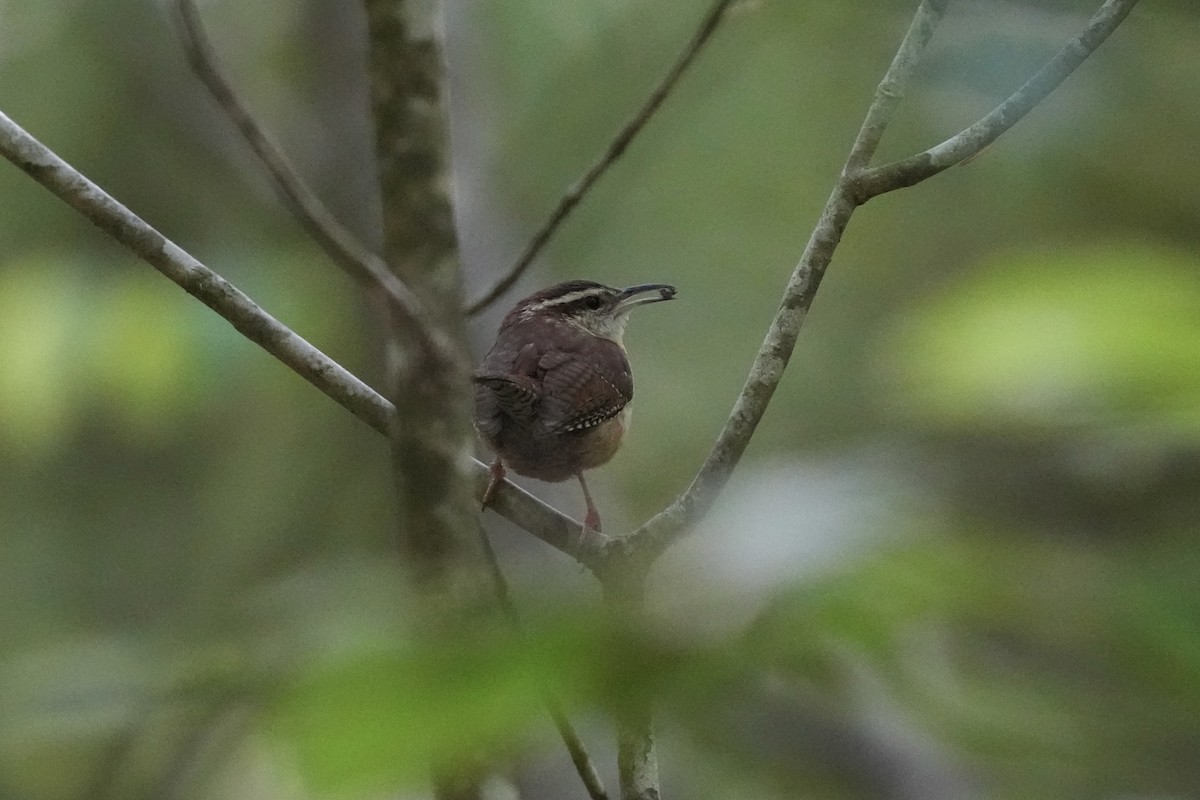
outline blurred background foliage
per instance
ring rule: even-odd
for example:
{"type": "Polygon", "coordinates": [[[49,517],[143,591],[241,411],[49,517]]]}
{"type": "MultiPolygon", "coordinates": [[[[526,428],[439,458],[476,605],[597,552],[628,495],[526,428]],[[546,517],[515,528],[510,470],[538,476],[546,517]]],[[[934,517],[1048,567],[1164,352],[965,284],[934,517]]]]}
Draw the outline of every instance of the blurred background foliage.
{"type": "MultiPolygon", "coordinates": [[[[544,687],[565,699],[613,786],[610,710],[656,697],[669,798],[1200,798],[1200,180],[1200,9],[1185,0],[1146,0],[1079,73],[979,160],[861,209],[836,256],[781,388],[731,489],[708,522],[660,565],[650,630],[625,630],[606,621],[589,580],[563,558],[487,514],[527,623],[520,641],[494,621],[455,641],[416,644],[394,538],[386,443],[12,168],[0,173],[0,798],[272,798],[420,796],[429,761],[495,763],[526,798],[583,796],[537,698],[544,687]]],[[[655,512],[686,484],[726,415],[798,254],[915,3],[743,0],[655,121],[563,230],[523,289],[570,277],[678,284],[680,300],[641,314],[628,336],[638,381],[637,422],[622,455],[592,478],[609,525],[620,530],[655,512]]],[[[278,205],[256,164],[183,65],[167,3],[144,0],[0,0],[0,108],[347,368],[380,386],[378,311],[327,263],[278,205]]],[[[473,295],[510,263],[528,234],[639,103],[691,32],[707,0],[458,2],[448,4],[457,201],[467,282],[473,295]]],[[[376,227],[363,77],[363,21],[356,3],[210,0],[201,6],[229,74],[332,208],[369,242],[376,227]]],[[[941,140],[996,104],[1084,23],[1096,0],[964,0],[954,3],[880,155],[895,158],[941,140]]],[[[530,489],[578,516],[574,489],[533,483],[530,489]]],[[[489,343],[502,308],[471,324],[478,354],[489,343]]]]}

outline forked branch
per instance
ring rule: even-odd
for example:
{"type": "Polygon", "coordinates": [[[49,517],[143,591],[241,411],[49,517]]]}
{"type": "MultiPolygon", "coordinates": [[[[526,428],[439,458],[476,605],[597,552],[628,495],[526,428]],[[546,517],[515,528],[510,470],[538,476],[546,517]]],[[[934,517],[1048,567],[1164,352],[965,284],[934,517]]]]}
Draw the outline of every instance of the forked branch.
{"type": "Polygon", "coordinates": [[[977,155],[1018,122],[1052,92],[1106,40],[1131,12],[1138,0],[1107,0],[1092,17],[1088,25],[1022,86],[1001,104],[979,120],[951,138],[916,155],[881,166],[864,170],[857,180],[858,190],[864,201],[884,193],[913,185],[977,155]]]}
{"type": "Polygon", "coordinates": [[[922,0],[911,25],[877,91],[848,158],[784,292],[782,301],[732,410],[710,453],[685,492],[672,504],[623,540],[614,540],[609,547],[649,563],[706,514],[741,459],[783,375],[819,285],[855,209],[874,196],[918,183],[980,151],[1021,119],[1079,66],[1124,20],[1138,0],[1106,0],[1081,33],[1073,39],[1018,91],[986,116],[952,138],[916,156],[875,169],[868,167],[918,60],[945,11],[949,0],[922,0]]]}
{"type": "Polygon", "coordinates": [[[856,206],[850,187],[850,176],[856,165],[869,164],[921,55],[944,14],[948,0],[923,0],[890,66],[882,79],[843,169],[785,289],[781,304],[751,367],[750,372],[730,414],[709,453],[687,490],[674,502],[623,541],[612,543],[625,551],[636,551],[646,562],[655,559],[668,544],[702,518],[723,489],[749,443],[783,375],[816,292],[856,206]]]}

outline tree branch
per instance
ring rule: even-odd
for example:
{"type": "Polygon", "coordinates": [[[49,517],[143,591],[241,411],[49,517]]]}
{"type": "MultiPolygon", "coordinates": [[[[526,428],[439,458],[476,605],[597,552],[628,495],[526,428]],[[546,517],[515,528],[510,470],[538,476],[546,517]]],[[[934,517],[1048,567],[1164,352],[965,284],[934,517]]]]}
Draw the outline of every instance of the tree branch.
{"type": "Polygon", "coordinates": [[[868,167],[915,67],[948,5],[948,0],[923,0],[888,70],[881,81],[845,164],[783,295],[782,302],[729,417],[705,461],[687,490],[673,503],[626,538],[611,541],[605,549],[649,563],[707,513],[740,460],[781,379],[819,285],[855,209],[878,194],[917,183],[979,152],[1036,106],[1108,37],[1129,13],[1138,0],[1106,0],[1084,30],[1006,102],[959,135],[919,155],[874,170],[868,167]]]}
{"type": "Polygon", "coordinates": [[[468,306],[467,312],[470,317],[479,314],[506,293],[521,277],[571,213],[608,169],[617,161],[671,93],[680,79],[715,32],[733,0],[715,0],[701,21],[697,31],[644,104],[609,143],[601,154],[581,177],[569,188],[544,224],[539,228],[509,271],[480,297],[468,306]]]}
{"type": "Polygon", "coordinates": [[[856,164],[869,163],[896,108],[915,67],[934,30],[944,14],[948,0],[923,0],[890,66],[881,81],[848,158],[784,292],[780,306],[759,349],[743,387],[726,422],[705,461],[686,491],[673,503],[624,540],[614,540],[608,548],[636,554],[650,562],[675,539],[704,516],[726,484],[740,460],[779,385],[821,281],[857,204],[851,186],[856,164]]]}
{"type": "MultiPolygon", "coordinates": [[[[386,435],[396,414],[394,405],[260,307],[245,294],[183,250],[97,186],[0,111],[0,154],[127,248],[230,323],[234,328],[376,431],[386,435]]],[[[493,508],[515,524],[593,569],[602,549],[601,541],[579,541],[580,523],[564,515],[507,481],[500,485],[493,508]]],[[[471,466],[476,476],[479,498],[491,475],[485,465],[475,460],[471,466]]]]}
{"type": "MultiPolygon", "coordinates": [[[[581,523],[557,511],[510,482],[503,481],[494,493],[488,507],[519,527],[531,533],[542,541],[569,556],[594,573],[602,571],[605,567],[609,544],[612,540],[600,532],[584,528],[581,523]]],[[[476,497],[481,500],[491,479],[490,471],[477,472],[476,497]]]]}
{"type": "MultiPolygon", "coordinates": [[[[475,531],[479,509],[474,497],[474,477],[464,468],[473,449],[471,360],[464,317],[456,235],[451,208],[441,45],[437,37],[439,4],[406,0],[362,0],[366,21],[366,61],[377,181],[382,219],[383,256],[388,266],[419,296],[435,327],[452,347],[451,358],[430,359],[405,331],[403,318],[392,318],[387,330],[388,392],[398,412],[391,430],[393,477],[398,509],[397,541],[405,563],[428,601],[422,610],[424,626],[445,632],[456,630],[483,608],[486,565],[475,531]]],[[[441,776],[454,783],[452,773],[441,776]]]]}
{"type": "Polygon", "coordinates": [[[420,302],[402,280],[389,270],[383,260],[367,248],[347,229],[342,225],[300,177],[281,148],[255,119],[221,70],[194,0],[177,0],[182,43],[191,69],[233,123],[271,177],[275,188],[288,208],[306,231],[339,267],[364,286],[381,292],[417,333],[443,357],[448,357],[449,345],[438,337],[420,302]]]}
{"type": "Polygon", "coordinates": [[[627,708],[619,714],[617,724],[618,770],[622,800],[659,800],[661,794],[659,778],[657,750],[654,732],[652,709],[646,708],[627,708]]]}
{"type": "Polygon", "coordinates": [[[887,192],[914,185],[978,154],[1019,121],[1052,92],[1109,37],[1131,12],[1138,0],[1107,0],[1093,16],[1082,32],[1071,40],[1029,80],[1001,104],[975,123],[949,139],[916,155],[864,171],[857,179],[858,192],[863,201],[887,192]]]}
{"type": "Polygon", "coordinates": [[[846,172],[864,168],[868,165],[879,145],[886,129],[902,100],[907,84],[931,39],[936,28],[946,13],[949,0],[932,0],[921,3],[914,15],[912,22],[887,71],[877,87],[873,100],[853,144],[845,166],[846,172]]]}
{"type": "MultiPolygon", "coordinates": [[[[661,794],[652,707],[649,698],[621,702],[616,711],[616,716],[619,782],[622,800],[660,800],[661,794]]],[[[627,559],[614,555],[609,569],[601,577],[606,609],[614,625],[619,629],[639,629],[644,625],[646,581],[649,562],[627,559]]]]}

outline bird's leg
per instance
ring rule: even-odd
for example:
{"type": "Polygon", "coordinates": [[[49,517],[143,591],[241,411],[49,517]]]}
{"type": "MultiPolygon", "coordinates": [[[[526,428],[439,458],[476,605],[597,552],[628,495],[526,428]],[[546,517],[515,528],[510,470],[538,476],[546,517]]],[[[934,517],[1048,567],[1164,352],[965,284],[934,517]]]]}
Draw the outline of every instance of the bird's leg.
{"type": "Polygon", "coordinates": [[[577,477],[585,499],[587,509],[584,524],[585,530],[601,531],[601,521],[599,513],[595,505],[584,478],[582,472],[578,472],[577,477]]]}
{"type": "Polygon", "coordinates": [[[500,458],[497,456],[490,466],[490,470],[491,478],[483,496],[481,504],[482,508],[486,508],[491,502],[500,483],[505,479],[506,473],[505,469],[500,458]]]}

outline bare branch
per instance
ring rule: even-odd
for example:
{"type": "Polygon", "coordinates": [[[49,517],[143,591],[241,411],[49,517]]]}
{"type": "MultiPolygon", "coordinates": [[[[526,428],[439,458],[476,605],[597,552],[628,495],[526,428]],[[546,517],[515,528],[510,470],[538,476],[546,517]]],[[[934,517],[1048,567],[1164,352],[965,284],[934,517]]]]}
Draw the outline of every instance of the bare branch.
{"type": "Polygon", "coordinates": [[[571,213],[608,169],[621,157],[631,142],[641,131],[672,92],[680,79],[715,32],[733,0],[715,0],[701,21],[698,29],[667,73],[634,116],[609,143],[603,152],[581,177],[569,188],[547,220],[529,241],[522,253],[509,271],[479,298],[468,306],[467,313],[471,316],[479,314],[506,293],[521,277],[571,213]]]}
{"type": "Polygon", "coordinates": [[[890,66],[879,84],[864,121],[852,146],[846,165],[848,170],[864,169],[873,157],[886,129],[903,98],[905,88],[936,28],[945,14],[949,0],[931,0],[920,5],[915,13],[909,29],[890,66]]]}
{"type": "MultiPolygon", "coordinates": [[[[619,784],[622,800],[660,800],[661,795],[652,707],[647,699],[641,702],[624,703],[617,709],[616,716],[619,784]]],[[[619,628],[640,629],[644,624],[647,569],[650,562],[628,559],[616,554],[610,564],[610,568],[601,575],[606,610],[614,624],[619,628]]]]}
{"type": "Polygon", "coordinates": [[[1137,0],[1106,0],[1083,31],[1006,102],[961,134],[917,156],[872,170],[868,166],[917,63],[947,7],[948,0],[923,0],[893,61],[880,84],[845,165],[785,291],[783,299],[731,414],[708,456],[687,490],[670,506],[623,540],[613,540],[606,549],[652,561],[674,540],[704,516],[738,464],[781,379],[823,275],[855,209],[877,194],[915,184],[979,152],[1041,101],[1123,21],[1137,0]]]}
{"type": "MultiPolygon", "coordinates": [[[[556,549],[568,555],[593,572],[599,572],[604,568],[607,548],[611,540],[600,532],[584,528],[582,524],[562,514],[508,481],[503,481],[491,497],[488,507],[556,549]]],[[[491,479],[490,471],[477,475],[476,497],[481,500],[491,479]]]]}
{"type": "Polygon", "coordinates": [[[580,738],[565,713],[553,698],[547,697],[545,701],[557,729],[567,749],[573,764],[591,800],[608,800],[608,795],[597,770],[580,738]]]}
{"type": "MultiPolygon", "coordinates": [[[[390,402],[258,306],[246,295],[168,239],[81,174],[0,111],[0,154],[126,247],[229,322],[234,328],[375,430],[387,435],[396,412],[390,402]]],[[[562,514],[507,481],[497,491],[494,510],[552,546],[590,566],[596,565],[598,547],[586,546],[571,532],[583,530],[581,524],[562,514]]],[[[490,475],[486,466],[475,460],[472,467],[478,478],[479,497],[490,475]]]]}
{"type": "Polygon", "coordinates": [[[618,749],[618,766],[622,800],[659,800],[660,793],[657,752],[654,733],[652,713],[648,708],[628,709],[618,721],[617,741],[618,749]]]}
{"type": "Polygon", "coordinates": [[[673,503],[624,540],[616,540],[609,546],[626,552],[635,551],[649,561],[656,557],[667,545],[706,514],[741,459],[783,375],[816,292],[857,204],[852,188],[853,165],[869,163],[920,56],[944,13],[948,0],[922,0],[913,21],[880,85],[859,131],[846,164],[826,204],[784,292],[781,305],[756,356],[742,390],[724,426],[707,457],[688,489],[673,503]]]}
{"type": "Polygon", "coordinates": [[[857,179],[859,195],[865,200],[893,190],[914,185],[978,154],[1019,121],[1052,92],[1107,39],[1129,14],[1139,0],[1106,0],[1079,35],[1072,39],[1030,79],[1007,99],[981,119],[951,138],[914,156],[864,171],[857,179]]]}
{"type": "MultiPolygon", "coordinates": [[[[433,337],[434,326],[430,325],[418,299],[397,275],[391,272],[381,258],[367,248],[341,224],[300,177],[281,148],[254,118],[218,65],[216,55],[204,28],[194,0],[177,0],[184,49],[191,68],[238,130],[270,175],[276,189],[293,215],[336,264],[364,286],[380,291],[398,311],[428,343],[433,337]]],[[[447,344],[438,342],[437,349],[443,356],[448,352],[447,344]]]]}

